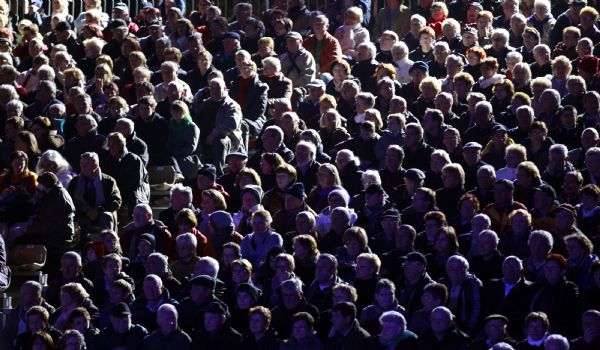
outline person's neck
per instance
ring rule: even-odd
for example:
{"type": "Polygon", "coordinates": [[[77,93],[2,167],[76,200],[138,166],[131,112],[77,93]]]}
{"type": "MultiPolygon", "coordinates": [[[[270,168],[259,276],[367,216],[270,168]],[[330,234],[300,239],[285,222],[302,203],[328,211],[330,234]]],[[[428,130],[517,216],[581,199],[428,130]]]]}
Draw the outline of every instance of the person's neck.
{"type": "Polygon", "coordinates": [[[323,40],[325,36],[325,33],[315,33],[315,38],[319,41],[323,40]]]}
{"type": "Polygon", "coordinates": [[[264,337],[266,333],[266,330],[263,331],[257,332],[252,333],[254,334],[253,335],[256,341],[257,341],[264,337]]]}

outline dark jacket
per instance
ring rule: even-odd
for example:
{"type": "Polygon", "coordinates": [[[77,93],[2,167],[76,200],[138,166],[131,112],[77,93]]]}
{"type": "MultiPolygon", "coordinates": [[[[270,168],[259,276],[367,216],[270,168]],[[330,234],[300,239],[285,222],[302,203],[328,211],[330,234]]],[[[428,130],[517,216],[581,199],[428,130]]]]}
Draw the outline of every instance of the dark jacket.
{"type": "Polygon", "coordinates": [[[272,320],[271,322],[272,326],[277,332],[280,336],[280,338],[287,339],[291,335],[292,331],[292,316],[299,312],[306,312],[310,314],[316,321],[319,317],[319,312],[317,308],[304,299],[293,309],[289,309],[282,303],[275,307],[272,311],[272,320]]]}
{"type": "Polygon", "coordinates": [[[158,330],[145,337],[143,343],[143,350],[161,350],[170,349],[185,350],[192,349],[192,341],[189,335],[179,329],[178,329],[167,335],[165,335],[158,330]]]}
{"type": "Polygon", "coordinates": [[[108,151],[103,154],[101,158],[101,166],[104,172],[114,178],[122,195],[123,204],[127,205],[130,209],[141,203],[148,203],[150,195],[150,191],[148,173],[141,158],[135,154],[126,149],[124,154],[119,160],[111,155],[108,151]]]}
{"type": "Polygon", "coordinates": [[[172,238],[171,234],[165,224],[163,224],[160,220],[154,219],[152,221],[141,227],[137,228],[133,222],[129,223],[123,227],[119,233],[120,242],[124,255],[131,259],[135,259],[137,255],[137,246],[139,242],[139,237],[141,234],[148,233],[155,237],[156,241],[156,250],[164,254],[168,254],[171,250],[172,238]]]}
{"type": "Polygon", "coordinates": [[[143,345],[144,339],[148,334],[147,330],[143,327],[136,324],[132,324],[128,332],[124,334],[117,334],[111,325],[103,329],[93,340],[88,346],[93,350],[111,349],[115,347],[123,347],[128,350],[141,350],[143,345]]]}
{"type": "Polygon", "coordinates": [[[573,321],[578,320],[580,307],[578,301],[579,293],[577,286],[573,283],[564,279],[554,285],[551,285],[545,281],[537,285],[530,304],[530,310],[534,311],[542,311],[546,313],[550,321],[550,332],[562,334],[569,338],[575,335],[577,328],[577,323],[573,321]]]}
{"type": "Polygon", "coordinates": [[[72,167],[74,171],[79,172],[80,170],[80,156],[86,152],[95,152],[98,154],[102,153],[105,142],[105,137],[99,134],[95,131],[91,131],[84,137],[76,136],[67,141],[65,145],[63,154],[72,167]]]}
{"type": "MultiPolygon", "coordinates": [[[[456,318],[455,320],[458,326],[463,329],[468,330],[471,332],[475,331],[481,316],[481,297],[482,283],[474,274],[469,273],[461,286],[457,302],[456,307],[451,309],[456,318]]],[[[441,281],[450,291],[451,285],[449,280],[444,278],[441,281]]]]}
{"type": "Polygon", "coordinates": [[[363,350],[368,349],[370,335],[367,331],[360,327],[357,320],[355,320],[352,325],[348,333],[344,335],[330,332],[330,333],[327,339],[326,348],[328,350],[363,350]]]}
{"type": "Polygon", "coordinates": [[[281,342],[279,339],[277,333],[273,329],[269,328],[266,332],[263,337],[257,340],[255,338],[253,335],[246,336],[243,341],[242,350],[278,350],[281,342]]]}
{"type": "Polygon", "coordinates": [[[432,331],[427,331],[424,335],[419,337],[418,342],[418,349],[423,350],[462,350],[466,349],[469,343],[469,338],[466,334],[455,328],[449,331],[443,338],[438,340],[434,335],[432,331]]]}
{"type": "Polygon", "coordinates": [[[73,243],[75,231],[74,221],[75,213],[75,206],[71,197],[67,191],[59,184],[57,187],[46,193],[42,199],[34,205],[34,209],[32,225],[27,230],[27,235],[34,236],[34,239],[44,245],[50,250],[61,253],[69,249],[73,243]]]}
{"type": "MultiPolygon", "coordinates": [[[[135,301],[131,307],[132,323],[141,325],[149,331],[153,331],[157,329],[156,320],[156,311],[158,310],[158,306],[153,312],[147,306],[148,302],[145,296],[142,296],[135,300],[135,301]]],[[[170,297],[169,291],[166,288],[161,296],[161,300],[160,305],[168,303],[177,306],[178,302],[170,297]]]]}
{"type": "MultiPolygon", "coordinates": [[[[250,135],[255,136],[259,134],[266,120],[265,112],[266,114],[268,96],[266,91],[270,88],[260,80],[256,74],[245,92],[244,104],[240,103],[243,116],[243,121],[248,125],[250,135]]],[[[238,76],[238,79],[234,80],[229,92],[230,97],[239,103],[240,101],[240,82],[242,78],[238,76]]]]}
{"type": "Polygon", "coordinates": [[[134,119],[135,121],[135,129],[138,135],[147,145],[151,163],[153,159],[157,156],[165,153],[165,147],[167,138],[168,122],[164,117],[155,113],[152,117],[152,119],[147,122],[138,117],[134,119]]]}
{"type": "Polygon", "coordinates": [[[505,315],[508,319],[507,331],[512,338],[521,339],[526,335],[523,332],[523,325],[528,311],[533,289],[533,284],[522,277],[513,288],[505,295],[505,284],[503,279],[495,279],[488,282],[483,289],[482,298],[482,315],[484,318],[491,314],[500,314],[505,315]]]}
{"type": "MultiPolygon", "coordinates": [[[[116,212],[121,205],[122,201],[120,192],[115,179],[110,176],[105,174],[101,174],[101,181],[105,202],[102,207],[102,211],[109,212],[116,212]]],[[[76,216],[84,216],[87,211],[95,207],[94,203],[87,203],[84,199],[84,194],[79,192],[77,184],[79,180],[83,175],[78,175],[72,179],[69,185],[68,190],[75,204],[76,212],[76,216]]]]}
{"type": "Polygon", "coordinates": [[[197,332],[193,335],[193,340],[192,344],[194,350],[239,350],[242,346],[242,335],[232,328],[227,324],[226,324],[214,334],[209,334],[205,331],[197,332]]]}

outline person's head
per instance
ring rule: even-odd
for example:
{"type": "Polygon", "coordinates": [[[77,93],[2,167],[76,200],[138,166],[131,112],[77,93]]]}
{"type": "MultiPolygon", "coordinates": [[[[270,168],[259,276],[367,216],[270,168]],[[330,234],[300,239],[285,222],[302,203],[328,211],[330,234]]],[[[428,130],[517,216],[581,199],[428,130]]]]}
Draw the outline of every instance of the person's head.
{"type": "Polygon", "coordinates": [[[68,281],[73,279],[81,273],[82,269],[82,261],[81,256],[77,253],[73,251],[68,252],[64,253],[61,259],[61,273],[64,280],[68,281]]]}
{"type": "Polygon", "coordinates": [[[569,340],[565,337],[559,334],[553,334],[548,336],[544,342],[544,349],[551,350],[569,350],[570,345],[569,344],[569,340]]]}
{"type": "Polygon", "coordinates": [[[168,304],[163,304],[158,308],[156,316],[156,321],[159,331],[164,335],[169,335],[178,328],[178,323],[177,325],[178,317],[178,312],[174,305],[168,304]]]}
{"type": "Polygon", "coordinates": [[[499,64],[496,58],[494,57],[487,57],[481,61],[480,69],[481,71],[482,77],[486,79],[489,78],[493,77],[497,73],[499,68],[499,64]]]}
{"type": "Polygon", "coordinates": [[[567,260],[562,255],[558,254],[548,254],[546,257],[544,266],[543,270],[545,279],[549,284],[554,285],[559,282],[563,280],[566,272],[567,266],[567,260]]]}
{"type": "Polygon", "coordinates": [[[434,31],[433,28],[429,27],[425,27],[419,30],[418,38],[422,50],[430,51],[435,41],[436,36],[434,31]]]}
{"type": "Polygon", "coordinates": [[[443,284],[432,282],[423,287],[423,294],[421,298],[424,310],[430,311],[439,306],[442,306],[446,304],[448,297],[448,291],[447,287],[443,284]]]}
{"type": "Polygon", "coordinates": [[[390,280],[385,278],[378,281],[375,287],[375,303],[383,309],[385,310],[389,309],[393,306],[396,299],[395,296],[396,288],[394,283],[390,280]]]}
{"type": "Polygon", "coordinates": [[[406,329],[406,320],[402,314],[396,311],[386,311],[379,317],[379,321],[381,328],[380,339],[387,341],[391,340],[396,339],[405,333],[406,329]]]}
{"type": "Polygon", "coordinates": [[[54,342],[50,334],[46,332],[42,331],[37,331],[39,332],[34,333],[31,338],[31,349],[36,350],[49,350],[54,349],[54,342]]]}
{"type": "Polygon", "coordinates": [[[381,266],[381,261],[376,254],[368,253],[361,253],[356,260],[356,278],[360,280],[367,280],[372,278],[378,274],[381,266]]]}
{"type": "Polygon", "coordinates": [[[446,272],[449,280],[451,284],[456,286],[461,285],[463,281],[467,278],[469,268],[469,264],[467,260],[463,257],[459,255],[453,255],[447,260],[446,265],[446,272]]]}
{"type": "Polygon", "coordinates": [[[272,218],[269,212],[265,210],[258,210],[252,214],[251,224],[253,229],[253,233],[258,234],[262,234],[266,232],[270,229],[271,221],[272,223],[272,218]]]}
{"type": "Polygon", "coordinates": [[[521,259],[512,255],[505,258],[502,265],[502,270],[503,276],[506,282],[511,283],[515,283],[521,279],[523,272],[523,264],[521,259]]]}
{"type": "Polygon", "coordinates": [[[497,51],[500,51],[504,49],[508,43],[509,35],[509,31],[503,28],[497,28],[492,31],[491,36],[492,44],[492,48],[497,51]]]}
{"type": "Polygon", "coordinates": [[[346,301],[335,304],[332,308],[332,329],[338,332],[345,332],[356,319],[357,312],[356,307],[353,303],[346,301]]]}
{"type": "Polygon", "coordinates": [[[337,273],[337,269],[338,263],[336,257],[330,254],[324,253],[319,255],[316,262],[315,271],[315,278],[318,282],[323,284],[333,282],[337,273]]]}
{"type": "Polygon", "coordinates": [[[249,309],[249,329],[252,334],[256,335],[263,334],[269,329],[271,321],[271,313],[269,309],[263,306],[256,306],[249,309]]]}
{"type": "Polygon", "coordinates": [[[529,161],[525,161],[520,163],[517,167],[516,177],[515,184],[522,187],[526,188],[530,188],[533,186],[534,182],[540,179],[540,173],[537,167],[534,162],[529,161]]]}
{"type": "Polygon", "coordinates": [[[290,279],[286,280],[281,283],[281,295],[283,304],[287,309],[292,310],[298,306],[304,297],[302,289],[302,281],[295,277],[290,279]]]}
{"type": "Polygon", "coordinates": [[[431,325],[431,329],[435,335],[439,335],[444,334],[452,328],[454,324],[454,317],[451,311],[447,308],[443,306],[438,306],[431,311],[430,321],[431,325]]]}
{"type": "Polygon", "coordinates": [[[143,294],[148,301],[152,302],[156,301],[160,299],[164,291],[163,283],[159,276],[153,274],[149,274],[144,278],[143,283],[143,294]]]}
{"type": "Polygon", "coordinates": [[[70,329],[65,331],[60,340],[61,348],[67,350],[85,350],[86,348],[85,338],[81,332],[75,329],[70,329]]]}
{"type": "Polygon", "coordinates": [[[594,247],[592,241],[584,235],[578,234],[572,234],[564,237],[564,241],[567,248],[568,255],[568,259],[577,262],[579,262],[591,255],[594,247]]]}
{"type": "Polygon", "coordinates": [[[540,341],[544,336],[548,330],[550,326],[549,319],[545,313],[540,311],[541,312],[531,312],[526,316],[525,321],[526,331],[527,335],[531,340],[536,341],[540,341]]]}
{"type": "Polygon", "coordinates": [[[554,241],[553,237],[549,232],[542,230],[536,230],[532,231],[528,239],[528,244],[532,259],[538,262],[544,259],[549,253],[552,248],[554,241]]]}
{"type": "Polygon", "coordinates": [[[60,288],[60,303],[62,307],[67,307],[80,306],[83,302],[89,295],[80,283],[67,283],[60,288]]]}

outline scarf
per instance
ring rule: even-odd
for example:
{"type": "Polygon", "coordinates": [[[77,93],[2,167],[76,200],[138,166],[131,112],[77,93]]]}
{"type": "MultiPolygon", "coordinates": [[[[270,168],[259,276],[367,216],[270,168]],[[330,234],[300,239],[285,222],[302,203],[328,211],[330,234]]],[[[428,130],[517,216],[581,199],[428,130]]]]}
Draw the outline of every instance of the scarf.
{"type": "Polygon", "coordinates": [[[169,124],[169,132],[168,136],[167,147],[172,151],[178,148],[183,145],[184,141],[184,134],[187,127],[192,123],[192,119],[189,115],[185,115],[178,124],[175,120],[171,120],[169,124]]]}
{"type": "Polygon", "coordinates": [[[504,77],[503,75],[499,74],[495,74],[495,75],[491,77],[486,79],[482,77],[479,78],[479,81],[481,88],[485,89],[492,85],[493,85],[501,81],[504,77]]]}
{"type": "MultiPolygon", "coordinates": [[[[99,168],[92,180],[95,188],[95,207],[99,207],[104,205],[105,201],[103,188],[101,180],[101,171],[99,168]]],[[[81,203],[85,203],[84,196],[86,189],[86,182],[88,181],[86,177],[82,175],[78,177],[76,186],[75,199],[81,203]]]]}

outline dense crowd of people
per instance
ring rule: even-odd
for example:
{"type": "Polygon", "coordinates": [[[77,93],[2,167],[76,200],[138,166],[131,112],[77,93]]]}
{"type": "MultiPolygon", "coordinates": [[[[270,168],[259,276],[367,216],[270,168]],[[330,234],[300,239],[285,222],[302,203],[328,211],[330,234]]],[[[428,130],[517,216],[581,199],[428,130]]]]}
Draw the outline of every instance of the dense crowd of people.
{"type": "Polygon", "coordinates": [[[22,19],[13,15],[6,0],[0,0],[0,170],[0,288],[6,289],[12,279],[6,256],[23,245],[44,245],[48,254],[43,270],[49,277],[47,286],[33,279],[25,282],[1,332],[2,349],[272,349],[583,350],[600,349],[600,57],[599,7],[595,0],[412,1],[332,0],[309,10],[304,0],[278,0],[260,14],[251,3],[236,1],[227,9],[207,0],[103,4],[102,0],[85,0],[79,13],[68,0],[31,0],[22,19]],[[152,196],[152,177],[171,167],[174,173],[166,210],[152,196]]]}

